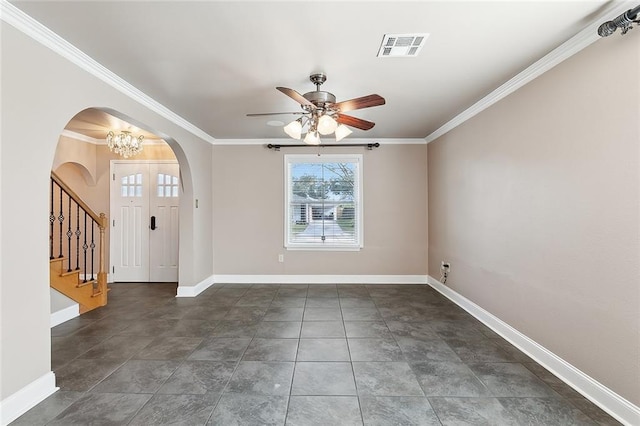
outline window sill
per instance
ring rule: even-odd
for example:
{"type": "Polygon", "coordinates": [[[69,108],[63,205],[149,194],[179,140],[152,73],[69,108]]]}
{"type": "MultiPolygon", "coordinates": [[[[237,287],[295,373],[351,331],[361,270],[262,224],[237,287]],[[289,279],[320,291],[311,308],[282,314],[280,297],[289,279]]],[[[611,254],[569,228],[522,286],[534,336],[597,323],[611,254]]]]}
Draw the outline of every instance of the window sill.
{"type": "Polygon", "coordinates": [[[285,246],[285,250],[300,251],[359,251],[364,247],[358,246],[322,246],[300,245],[295,245],[293,246],[285,246]]]}

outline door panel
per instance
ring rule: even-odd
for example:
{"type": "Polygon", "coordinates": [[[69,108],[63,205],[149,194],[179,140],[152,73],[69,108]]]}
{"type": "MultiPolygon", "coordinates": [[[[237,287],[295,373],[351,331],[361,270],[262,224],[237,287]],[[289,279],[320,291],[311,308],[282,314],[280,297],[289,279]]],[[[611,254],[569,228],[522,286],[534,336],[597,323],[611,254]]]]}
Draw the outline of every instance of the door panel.
{"type": "Polygon", "coordinates": [[[146,165],[118,163],[114,169],[114,175],[112,183],[112,202],[117,207],[111,210],[117,212],[112,219],[112,231],[114,251],[118,255],[113,257],[112,263],[115,268],[118,281],[148,281],[148,238],[146,242],[146,219],[148,215],[148,173],[146,165]]]}
{"type": "Polygon", "coordinates": [[[150,232],[150,280],[156,282],[178,282],[178,262],[179,222],[178,218],[179,204],[179,164],[167,163],[150,164],[150,176],[153,188],[150,194],[150,212],[156,219],[156,229],[150,232]]]}

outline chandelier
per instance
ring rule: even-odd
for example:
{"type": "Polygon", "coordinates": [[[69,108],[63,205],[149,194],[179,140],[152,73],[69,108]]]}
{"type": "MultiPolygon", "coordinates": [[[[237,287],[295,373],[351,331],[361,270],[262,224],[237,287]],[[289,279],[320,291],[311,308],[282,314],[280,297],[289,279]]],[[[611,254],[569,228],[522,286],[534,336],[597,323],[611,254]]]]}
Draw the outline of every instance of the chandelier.
{"type": "Polygon", "coordinates": [[[332,116],[331,112],[323,109],[318,109],[313,111],[309,117],[302,117],[297,119],[286,125],[283,129],[287,135],[294,139],[301,139],[303,131],[306,125],[306,136],[303,138],[305,143],[311,145],[319,145],[321,142],[320,135],[327,135],[334,134],[336,141],[340,141],[345,137],[352,133],[352,130],[343,124],[339,124],[332,116]]]}
{"type": "Polygon", "coordinates": [[[115,134],[113,131],[109,131],[106,138],[109,149],[125,158],[137,155],[143,150],[142,142],[145,137],[141,135],[137,137],[132,136],[131,132],[122,130],[119,134],[115,134]]]}

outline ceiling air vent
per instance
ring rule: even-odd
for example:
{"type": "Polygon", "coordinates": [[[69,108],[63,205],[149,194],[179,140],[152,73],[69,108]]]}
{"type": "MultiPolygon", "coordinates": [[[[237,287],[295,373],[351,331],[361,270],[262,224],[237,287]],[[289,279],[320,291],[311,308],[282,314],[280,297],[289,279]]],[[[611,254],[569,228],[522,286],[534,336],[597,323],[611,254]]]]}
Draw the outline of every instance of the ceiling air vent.
{"type": "Polygon", "coordinates": [[[413,57],[417,56],[423,46],[426,39],[428,38],[429,34],[425,33],[421,33],[419,34],[385,34],[377,56],[380,57],[413,57]]]}

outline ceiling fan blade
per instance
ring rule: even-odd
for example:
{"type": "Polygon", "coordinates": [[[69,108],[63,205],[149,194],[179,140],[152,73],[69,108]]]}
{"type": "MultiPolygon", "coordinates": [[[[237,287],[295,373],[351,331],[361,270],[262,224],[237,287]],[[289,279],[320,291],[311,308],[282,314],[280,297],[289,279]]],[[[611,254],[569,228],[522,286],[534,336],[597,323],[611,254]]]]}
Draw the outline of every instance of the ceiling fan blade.
{"type": "Polygon", "coordinates": [[[337,114],[336,120],[338,123],[357,128],[363,130],[369,130],[375,126],[375,123],[365,120],[351,116],[343,114],[337,114]]]}
{"type": "Polygon", "coordinates": [[[245,115],[248,117],[257,117],[261,116],[280,115],[303,115],[308,114],[305,112],[275,112],[271,113],[250,113],[245,115]]]}
{"type": "Polygon", "coordinates": [[[385,104],[385,99],[377,94],[373,94],[371,95],[365,96],[345,101],[339,102],[334,105],[339,111],[343,112],[366,108],[378,106],[385,104]]]}
{"type": "Polygon", "coordinates": [[[292,89],[283,87],[276,87],[276,89],[293,99],[297,102],[303,106],[307,106],[313,108],[311,109],[316,109],[315,105],[305,98],[299,93],[296,91],[292,89]]]}

